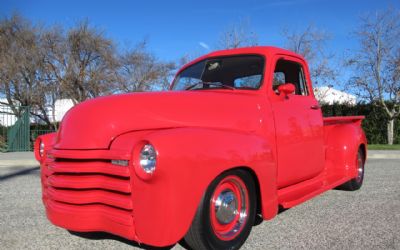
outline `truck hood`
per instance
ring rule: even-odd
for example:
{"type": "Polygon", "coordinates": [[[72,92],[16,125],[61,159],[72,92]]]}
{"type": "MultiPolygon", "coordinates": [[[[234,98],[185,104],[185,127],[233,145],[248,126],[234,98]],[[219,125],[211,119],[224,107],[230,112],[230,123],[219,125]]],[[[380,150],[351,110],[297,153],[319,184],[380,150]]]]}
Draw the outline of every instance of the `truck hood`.
{"type": "Polygon", "coordinates": [[[167,128],[192,127],[214,128],[239,130],[251,132],[256,130],[260,125],[260,120],[256,117],[260,108],[255,93],[243,93],[243,91],[221,90],[208,91],[199,90],[197,91],[181,91],[134,93],[102,97],[86,101],[72,108],[64,117],[60,127],[54,147],[58,149],[107,149],[114,138],[124,133],[135,131],[167,128]]]}

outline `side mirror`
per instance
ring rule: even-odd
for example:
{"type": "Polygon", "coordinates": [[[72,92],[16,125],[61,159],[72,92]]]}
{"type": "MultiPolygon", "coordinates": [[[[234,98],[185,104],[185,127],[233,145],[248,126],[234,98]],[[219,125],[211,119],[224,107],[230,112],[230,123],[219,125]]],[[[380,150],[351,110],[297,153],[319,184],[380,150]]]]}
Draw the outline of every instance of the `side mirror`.
{"type": "Polygon", "coordinates": [[[295,92],[295,85],[291,83],[286,83],[278,86],[278,91],[279,93],[283,93],[286,96],[295,92]]]}

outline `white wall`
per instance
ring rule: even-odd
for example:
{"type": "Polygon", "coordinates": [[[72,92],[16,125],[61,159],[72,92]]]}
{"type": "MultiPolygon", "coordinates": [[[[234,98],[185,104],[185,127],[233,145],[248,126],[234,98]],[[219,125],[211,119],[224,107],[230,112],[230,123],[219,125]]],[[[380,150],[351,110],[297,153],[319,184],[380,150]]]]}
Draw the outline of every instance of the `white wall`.
{"type": "Polygon", "coordinates": [[[58,99],[60,100],[56,100],[54,110],[55,110],[54,114],[54,118],[53,115],[52,108],[49,109],[49,111],[48,115],[50,116],[50,120],[53,122],[60,122],[68,110],[72,108],[74,105],[72,99],[58,99]]]}

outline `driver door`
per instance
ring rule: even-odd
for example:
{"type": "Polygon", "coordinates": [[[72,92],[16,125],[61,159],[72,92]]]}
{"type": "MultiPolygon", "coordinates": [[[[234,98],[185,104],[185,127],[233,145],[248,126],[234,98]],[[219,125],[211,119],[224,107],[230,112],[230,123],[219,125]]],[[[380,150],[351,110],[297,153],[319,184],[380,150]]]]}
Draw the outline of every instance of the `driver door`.
{"type": "Polygon", "coordinates": [[[298,58],[286,56],[277,56],[275,60],[274,76],[272,85],[273,91],[270,91],[270,98],[275,122],[278,171],[277,169],[277,180],[278,188],[282,188],[313,178],[322,172],[324,168],[324,152],[323,129],[323,123],[321,111],[317,102],[313,95],[307,69],[305,62],[298,58]],[[295,85],[295,93],[285,96],[282,94],[277,93],[277,88],[280,84],[291,83],[295,85]]]}

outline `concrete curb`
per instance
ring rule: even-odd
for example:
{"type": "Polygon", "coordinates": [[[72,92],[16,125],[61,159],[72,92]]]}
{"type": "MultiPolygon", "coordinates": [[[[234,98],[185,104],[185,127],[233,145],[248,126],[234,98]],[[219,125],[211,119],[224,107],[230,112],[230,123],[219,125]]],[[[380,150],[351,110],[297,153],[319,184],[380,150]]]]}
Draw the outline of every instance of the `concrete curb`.
{"type": "Polygon", "coordinates": [[[39,162],[35,161],[37,160],[32,160],[27,159],[23,160],[0,160],[0,167],[19,167],[23,166],[26,167],[30,167],[39,166],[39,162]]]}
{"type": "Polygon", "coordinates": [[[368,150],[367,155],[368,159],[400,159],[400,150],[368,150]]]}
{"type": "Polygon", "coordinates": [[[368,156],[367,154],[367,159],[400,159],[400,154],[396,155],[397,154],[369,154],[368,156]]]}
{"type": "Polygon", "coordinates": [[[33,152],[12,152],[8,153],[0,153],[0,167],[32,167],[39,166],[39,164],[36,160],[33,152]]]}

